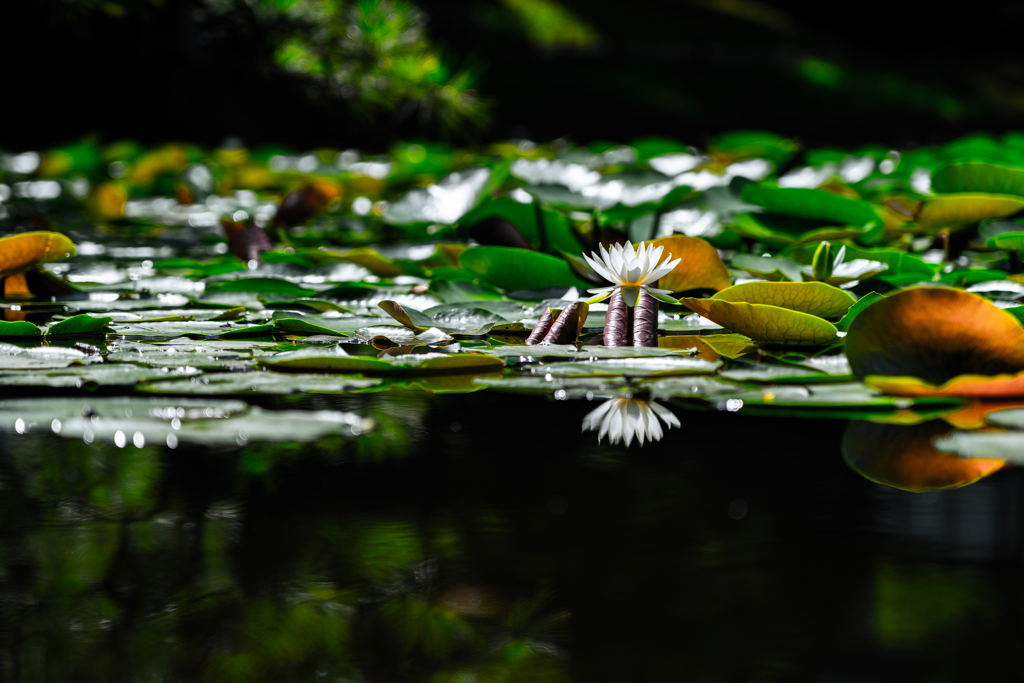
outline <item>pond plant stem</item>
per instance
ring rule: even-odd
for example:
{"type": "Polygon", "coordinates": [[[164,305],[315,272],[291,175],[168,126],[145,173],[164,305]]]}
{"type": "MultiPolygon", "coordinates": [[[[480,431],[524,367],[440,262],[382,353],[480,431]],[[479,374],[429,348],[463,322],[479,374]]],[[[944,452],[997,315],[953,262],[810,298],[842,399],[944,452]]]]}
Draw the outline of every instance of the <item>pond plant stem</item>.
{"type": "Polygon", "coordinates": [[[657,347],[658,325],[658,301],[641,289],[633,314],[633,335],[632,346],[637,347],[657,347]]]}
{"type": "Polygon", "coordinates": [[[621,291],[615,291],[609,300],[603,336],[603,345],[608,346],[632,346],[632,335],[633,327],[632,322],[633,312],[621,295],[621,291]]]}
{"type": "Polygon", "coordinates": [[[581,327],[581,317],[585,321],[586,310],[580,302],[572,302],[565,307],[551,326],[542,342],[554,344],[571,344],[575,342],[581,327]]]}
{"type": "Polygon", "coordinates": [[[546,336],[555,320],[556,316],[561,313],[561,309],[553,309],[548,306],[545,310],[539,321],[525,341],[525,345],[535,345],[541,342],[546,336]]]}

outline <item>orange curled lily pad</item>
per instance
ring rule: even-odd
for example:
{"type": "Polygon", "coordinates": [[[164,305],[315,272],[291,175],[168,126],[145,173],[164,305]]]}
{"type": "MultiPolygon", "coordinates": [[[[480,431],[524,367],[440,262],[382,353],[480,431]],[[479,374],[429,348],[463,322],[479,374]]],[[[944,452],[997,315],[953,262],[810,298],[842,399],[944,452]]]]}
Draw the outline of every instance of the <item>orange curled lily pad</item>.
{"type": "Polygon", "coordinates": [[[0,279],[22,272],[35,265],[55,261],[76,255],[76,248],[70,239],[60,233],[44,231],[22,233],[0,238],[0,279]]]}
{"type": "Polygon", "coordinates": [[[937,395],[996,398],[1024,394],[1024,329],[1014,316],[998,308],[982,297],[957,289],[942,287],[918,287],[899,291],[868,306],[851,322],[846,342],[846,352],[856,377],[887,393],[916,396],[937,395]]]}
{"type": "Polygon", "coordinates": [[[722,290],[729,287],[732,283],[728,270],[713,246],[701,239],[680,235],[674,235],[649,242],[650,247],[664,247],[664,253],[671,254],[672,259],[682,258],[680,264],[670,273],[659,280],[657,287],[674,292],[681,292],[693,289],[709,289],[722,290]]]}

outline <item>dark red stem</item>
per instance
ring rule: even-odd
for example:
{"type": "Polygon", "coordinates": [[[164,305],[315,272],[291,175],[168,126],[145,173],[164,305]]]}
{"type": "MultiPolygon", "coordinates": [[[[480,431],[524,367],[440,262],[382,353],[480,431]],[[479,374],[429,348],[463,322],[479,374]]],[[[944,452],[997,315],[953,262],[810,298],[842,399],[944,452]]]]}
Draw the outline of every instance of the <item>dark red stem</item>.
{"type": "Polygon", "coordinates": [[[632,311],[623,298],[620,291],[616,290],[609,300],[604,329],[603,342],[605,346],[632,346],[632,311]]]}

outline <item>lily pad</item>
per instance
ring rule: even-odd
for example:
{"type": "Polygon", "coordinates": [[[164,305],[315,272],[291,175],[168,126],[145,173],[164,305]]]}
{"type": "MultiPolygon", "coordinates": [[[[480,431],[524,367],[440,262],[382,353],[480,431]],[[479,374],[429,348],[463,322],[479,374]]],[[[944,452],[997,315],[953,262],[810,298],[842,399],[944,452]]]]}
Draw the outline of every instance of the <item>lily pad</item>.
{"type": "MultiPolygon", "coordinates": [[[[1014,316],[1001,310],[981,296],[946,287],[920,287],[902,290],[873,303],[858,314],[850,325],[846,343],[846,351],[855,375],[862,379],[870,377],[874,386],[885,386],[887,391],[909,391],[913,396],[929,392],[950,395],[955,391],[970,391],[972,395],[996,395],[993,383],[984,377],[996,375],[1015,376],[1024,368],[1024,329],[1014,316]]],[[[1018,382],[1024,387],[1024,379],[1004,377],[999,380],[1007,391],[1018,392],[1018,382]]]]}
{"type": "Polygon", "coordinates": [[[672,259],[682,258],[680,264],[671,272],[659,280],[658,287],[674,292],[680,292],[693,289],[707,289],[722,290],[732,285],[732,280],[716,249],[704,240],[682,235],[674,235],[648,243],[653,247],[664,247],[665,260],[671,254],[672,259]]]}
{"type": "Polygon", "coordinates": [[[159,381],[150,381],[139,386],[138,390],[146,393],[178,395],[254,395],[308,393],[343,393],[379,386],[382,380],[377,379],[322,376],[305,373],[293,375],[276,372],[255,373],[224,373],[208,374],[201,377],[178,379],[163,379],[159,381]]]}
{"type": "Polygon", "coordinates": [[[70,239],[60,233],[45,231],[21,233],[0,238],[0,278],[5,278],[24,271],[35,265],[71,257],[76,255],[76,248],[70,239]]]}
{"type": "Polygon", "coordinates": [[[932,197],[924,201],[914,218],[921,227],[933,233],[945,228],[957,229],[984,219],[1005,218],[1024,210],[1024,198],[1008,195],[972,193],[957,193],[932,197]]]}
{"type": "Polygon", "coordinates": [[[117,386],[134,386],[140,382],[152,380],[163,380],[172,377],[188,379],[202,373],[198,368],[187,366],[173,366],[142,367],[121,363],[104,363],[58,369],[44,370],[34,369],[22,372],[6,372],[7,368],[0,367],[0,386],[38,387],[91,390],[98,387],[117,386]]]}
{"type": "Polygon", "coordinates": [[[1024,195],[1024,167],[1003,165],[986,161],[975,160],[955,162],[933,171],[931,183],[933,192],[942,193],[987,193],[1007,195],[1024,195]]]}
{"type": "Polygon", "coordinates": [[[731,287],[712,295],[711,300],[729,302],[741,302],[774,306],[826,318],[842,317],[856,302],[856,298],[844,290],[819,282],[786,283],[782,282],[750,282],[731,287]]]}
{"type": "Polygon", "coordinates": [[[529,289],[538,290],[554,287],[577,287],[583,289],[592,286],[587,282],[582,280],[574,273],[566,261],[546,254],[508,247],[473,247],[463,252],[459,259],[460,265],[486,282],[500,288],[510,291],[529,289]]]}
{"type": "Polygon", "coordinates": [[[532,366],[528,369],[535,374],[565,377],[570,376],[604,376],[653,377],[683,375],[708,374],[713,372],[721,366],[721,362],[712,362],[697,358],[676,356],[656,358],[615,358],[594,360],[589,362],[578,362],[556,363],[540,366],[532,366]]]}
{"type": "Polygon", "coordinates": [[[313,290],[302,287],[290,281],[278,278],[245,277],[208,284],[205,290],[206,294],[224,292],[243,292],[254,293],[266,296],[271,295],[280,295],[298,297],[311,297],[317,293],[313,290]]]}
{"type": "Polygon", "coordinates": [[[839,225],[862,226],[877,220],[878,216],[867,202],[840,196],[823,190],[811,188],[782,188],[764,184],[750,184],[743,188],[741,195],[743,201],[765,208],[765,212],[783,214],[800,218],[819,220],[839,225]]]}
{"type": "Polygon", "coordinates": [[[435,353],[413,354],[381,357],[351,356],[339,347],[306,349],[278,354],[261,360],[262,365],[272,370],[366,374],[456,374],[466,372],[486,372],[501,368],[504,364],[500,359],[483,354],[469,353],[447,354],[435,353]]]}

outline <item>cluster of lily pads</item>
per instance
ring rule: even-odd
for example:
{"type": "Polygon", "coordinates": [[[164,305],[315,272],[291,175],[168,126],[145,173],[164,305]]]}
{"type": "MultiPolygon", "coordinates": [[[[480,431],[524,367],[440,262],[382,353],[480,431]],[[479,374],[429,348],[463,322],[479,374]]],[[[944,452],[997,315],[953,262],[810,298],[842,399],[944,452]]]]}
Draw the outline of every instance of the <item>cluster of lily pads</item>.
{"type": "MultiPolygon", "coordinates": [[[[496,391],[542,393],[557,399],[663,401],[679,408],[862,419],[907,427],[941,419],[948,429],[926,443],[936,457],[1018,460],[1024,435],[1016,412],[1024,394],[1024,283],[1019,256],[1024,244],[1024,134],[974,135],[942,146],[903,150],[870,145],[856,150],[803,149],[797,141],[762,132],[733,132],[699,148],[665,138],[583,147],[518,140],[469,150],[412,142],[370,157],[355,150],[205,149],[177,144],[148,150],[127,141],[101,147],[88,141],[39,153],[21,151],[0,156],[0,270],[4,288],[0,335],[0,423],[18,431],[41,429],[119,444],[318,439],[327,433],[352,438],[373,429],[372,421],[351,413],[276,411],[252,406],[254,397],[298,393],[374,393],[402,385],[428,392],[496,391]],[[622,318],[622,306],[637,307],[634,333],[608,336],[622,318]],[[203,411],[190,404],[212,396],[229,397],[203,411]],[[128,397],[145,415],[119,408],[128,397]],[[52,409],[54,394],[69,402],[67,409],[52,409]]],[[[596,411],[584,426],[630,441],[655,414],[674,427],[663,406],[637,411],[618,403],[596,411]]]]}

